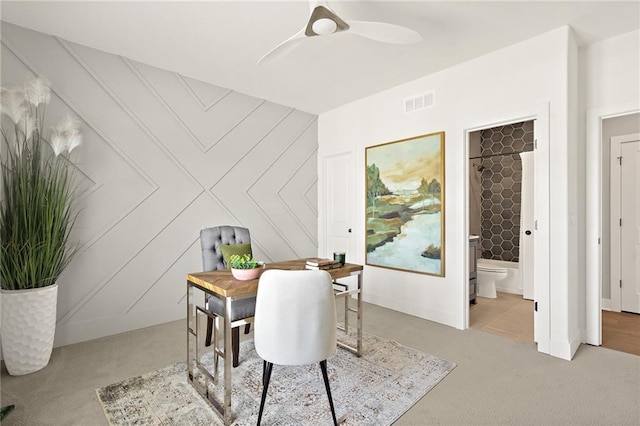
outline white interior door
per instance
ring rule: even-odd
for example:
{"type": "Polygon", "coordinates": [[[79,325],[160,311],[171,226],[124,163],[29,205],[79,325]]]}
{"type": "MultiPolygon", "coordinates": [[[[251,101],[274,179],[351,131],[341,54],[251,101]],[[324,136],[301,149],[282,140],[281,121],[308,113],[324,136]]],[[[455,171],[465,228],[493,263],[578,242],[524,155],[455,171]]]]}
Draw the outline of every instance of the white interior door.
{"type": "Polygon", "coordinates": [[[621,311],[640,313],[640,141],[622,143],[621,149],[622,163],[620,167],[621,182],[620,201],[621,219],[620,236],[621,251],[620,261],[621,283],[621,311]]]}
{"type": "Polygon", "coordinates": [[[354,179],[353,173],[354,167],[352,153],[343,153],[324,157],[325,185],[324,189],[326,236],[323,257],[331,257],[334,251],[346,251],[346,262],[356,262],[356,255],[354,217],[355,206],[354,179]]]}
{"type": "Polygon", "coordinates": [[[550,156],[549,149],[549,121],[548,108],[539,112],[534,122],[534,135],[535,139],[534,148],[534,212],[535,216],[534,225],[534,250],[533,271],[534,281],[533,285],[534,299],[534,340],[537,344],[539,352],[550,354],[551,350],[550,287],[550,259],[549,255],[551,244],[549,225],[550,221],[550,193],[551,189],[549,161],[550,156]]]}
{"type": "Polygon", "coordinates": [[[522,164],[521,208],[519,263],[519,274],[520,286],[523,292],[523,299],[534,300],[534,245],[535,211],[534,204],[535,200],[534,173],[534,151],[520,153],[522,164]]]}
{"type": "Polygon", "coordinates": [[[610,254],[611,272],[611,310],[616,311],[624,311],[640,313],[640,134],[630,135],[611,138],[611,181],[610,185],[611,203],[611,250],[610,254]]]}

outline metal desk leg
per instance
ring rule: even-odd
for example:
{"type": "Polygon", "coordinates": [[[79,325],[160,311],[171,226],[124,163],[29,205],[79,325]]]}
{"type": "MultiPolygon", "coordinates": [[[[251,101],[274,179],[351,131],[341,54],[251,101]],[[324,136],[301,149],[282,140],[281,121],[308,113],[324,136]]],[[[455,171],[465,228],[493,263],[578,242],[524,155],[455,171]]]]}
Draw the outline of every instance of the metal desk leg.
{"type": "Polygon", "coordinates": [[[362,356],[362,345],[363,323],[363,300],[362,302],[363,294],[362,288],[363,280],[363,273],[359,273],[357,280],[358,289],[357,306],[357,354],[359,357],[362,356]]]}
{"type": "Polygon", "coordinates": [[[224,331],[224,407],[223,405],[224,413],[224,421],[225,425],[231,425],[231,382],[232,358],[231,313],[231,298],[226,297],[225,300],[224,331]]]}
{"type": "MultiPolygon", "coordinates": [[[[344,299],[345,302],[344,307],[345,311],[344,314],[344,328],[345,334],[349,335],[348,334],[348,330],[349,326],[348,322],[349,306],[349,301],[350,297],[348,294],[344,299]]],[[[348,291],[348,286],[347,289],[348,291]]]]}
{"type": "Polygon", "coordinates": [[[193,301],[193,285],[187,280],[187,366],[188,380],[193,382],[193,349],[190,344],[190,341],[193,334],[197,339],[197,334],[194,328],[195,318],[195,307],[193,301]]]}
{"type": "Polygon", "coordinates": [[[218,330],[220,326],[220,317],[216,316],[214,320],[213,327],[213,335],[214,357],[214,377],[213,381],[215,385],[217,382],[219,374],[218,372],[219,362],[219,351],[218,330]]]}

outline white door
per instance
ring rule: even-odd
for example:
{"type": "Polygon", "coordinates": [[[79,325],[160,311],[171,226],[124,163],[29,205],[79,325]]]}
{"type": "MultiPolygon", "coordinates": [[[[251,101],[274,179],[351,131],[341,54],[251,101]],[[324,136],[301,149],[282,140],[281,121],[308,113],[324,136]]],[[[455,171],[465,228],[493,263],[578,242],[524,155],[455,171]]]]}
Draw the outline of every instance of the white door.
{"type": "Polygon", "coordinates": [[[611,244],[610,253],[611,275],[610,281],[611,295],[611,311],[626,311],[640,313],[640,162],[640,134],[611,137],[611,180],[610,184],[611,210],[611,244]]]}
{"type": "Polygon", "coordinates": [[[534,243],[535,211],[534,204],[535,200],[534,173],[534,151],[520,153],[522,168],[521,207],[519,262],[519,275],[520,287],[523,292],[523,299],[534,300],[534,243]]]}
{"type": "Polygon", "coordinates": [[[334,251],[346,251],[346,261],[356,263],[356,245],[354,215],[356,209],[354,187],[355,187],[353,171],[354,167],[353,155],[349,153],[340,154],[323,157],[324,187],[324,213],[325,231],[324,252],[321,256],[332,257],[334,251]]]}
{"type": "Polygon", "coordinates": [[[551,301],[550,288],[551,277],[550,272],[550,259],[549,255],[551,244],[551,236],[549,227],[550,221],[550,197],[551,189],[549,161],[550,156],[549,131],[549,117],[548,110],[538,112],[537,117],[534,121],[534,158],[533,162],[534,174],[534,236],[533,277],[534,305],[534,340],[537,344],[539,352],[551,354],[551,338],[550,305],[551,301]]]}
{"type": "Polygon", "coordinates": [[[621,184],[620,193],[621,226],[620,231],[620,242],[621,306],[621,311],[640,313],[640,141],[622,143],[621,150],[622,163],[620,167],[621,184]]]}

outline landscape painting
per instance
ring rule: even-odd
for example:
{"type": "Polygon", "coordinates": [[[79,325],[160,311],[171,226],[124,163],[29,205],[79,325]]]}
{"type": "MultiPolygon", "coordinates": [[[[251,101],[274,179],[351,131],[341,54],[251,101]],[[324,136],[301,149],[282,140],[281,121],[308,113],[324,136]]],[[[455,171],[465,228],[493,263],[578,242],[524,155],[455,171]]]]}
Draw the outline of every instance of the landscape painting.
{"type": "Polygon", "coordinates": [[[439,132],[373,146],[366,148],[366,264],[439,276],[444,276],[444,233],[445,229],[444,216],[445,201],[444,196],[444,132],[439,132]]]}

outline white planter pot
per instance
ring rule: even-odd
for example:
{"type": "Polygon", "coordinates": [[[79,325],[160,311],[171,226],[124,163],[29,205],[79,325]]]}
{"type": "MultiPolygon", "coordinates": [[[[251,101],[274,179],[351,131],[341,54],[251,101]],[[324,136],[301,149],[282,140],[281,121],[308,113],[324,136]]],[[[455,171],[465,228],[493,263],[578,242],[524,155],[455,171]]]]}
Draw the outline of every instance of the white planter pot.
{"type": "Polygon", "coordinates": [[[1,290],[1,328],[2,350],[5,364],[10,375],[24,375],[40,370],[48,364],[52,350],[55,332],[58,284],[56,284],[51,286],[36,289],[20,290],[1,290]]]}

